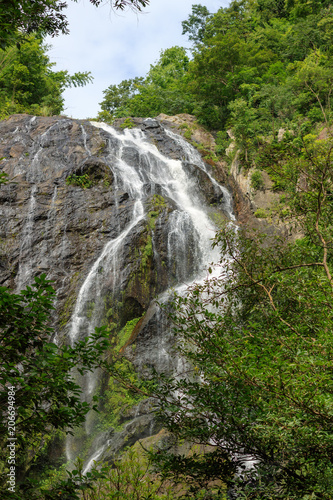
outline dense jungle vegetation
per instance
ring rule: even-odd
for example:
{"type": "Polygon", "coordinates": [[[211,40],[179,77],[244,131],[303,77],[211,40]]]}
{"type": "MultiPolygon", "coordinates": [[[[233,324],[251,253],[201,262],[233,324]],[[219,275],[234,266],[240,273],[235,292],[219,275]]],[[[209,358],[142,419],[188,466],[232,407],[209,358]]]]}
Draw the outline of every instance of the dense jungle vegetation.
{"type": "Polygon", "coordinates": [[[332,90],[332,6],[330,1],[248,0],[231,2],[230,6],[211,15],[204,6],[195,5],[187,21],[183,21],[183,33],[194,43],[190,56],[182,47],[173,47],[162,52],[159,60],[152,65],[147,76],[124,81],[117,85],[112,85],[104,91],[105,96],[101,104],[102,111],[99,116],[105,120],[125,116],[155,116],[159,114],[193,113],[200,123],[217,132],[219,151],[223,152],[228,141],[226,129],[231,128],[242,153],[242,159],[249,165],[268,140],[276,140],[279,128],[284,128],[297,135],[304,135],[313,131],[317,125],[327,124],[331,115],[330,101],[332,90]]]}
{"type": "MultiPolygon", "coordinates": [[[[172,313],[180,353],[188,362],[186,378],[153,375],[159,383],[146,393],[159,401],[157,417],[177,442],[189,441],[198,445],[188,456],[174,455],[163,449],[143,454],[136,449],[128,451],[112,468],[97,469],[84,478],[80,466],[65,479],[58,470],[33,479],[36,483],[23,481],[20,495],[7,498],[118,499],[249,499],[329,500],[333,498],[333,283],[332,272],[333,219],[332,176],[333,4],[328,0],[238,0],[212,14],[202,5],[194,5],[188,19],[183,22],[183,32],[193,44],[190,54],[182,47],[167,48],[146,75],[107,87],[98,118],[108,122],[121,117],[189,113],[216,135],[216,155],[230,165],[236,156],[242,170],[256,169],[252,185],[260,191],[263,171],[271,177],[274,191],[281,194],[276,214],[298,238],[294,240],[269,236],[224,225],[213,243],[221,248],[221,276],[192,287],[186,297],[174,297],[172,313]],[[199,445],[210,445],[210,453],[202,453],[199,445]]],[[[21,445],[25,463],[42,457],[41,434],[54,432],[60,403],[67,409],[61,413],[60,429],[79,425],[87,409],[79,405],[77,387],[68,387],[67,372],[79,360],[85,360],[87,369],[95,368],[97,356],[106,348],[104,330],[97,333],[95,352],[85,343],[72,350],[55,350],[46,342],[41,352],[33,337],[26,339],[26,330],[47,337],[47,309],[51,308],[52,291],[43,280],[18,296],[0,288],[1,341],[11,339],[2,351],[1,384],[14,384],[18,362],[27,366],[27,376],[19,382],[26,388],[35,375],[39,360],[52,362],[62,375],[51,380],[50,390],[34,407],[35,392],[24,396],[28,414],[21,414],[22,436],[21,445]],[[74,390],[76,411],[70,411],[65,390],[74,390]],[[53,399],[52,413],[43,410],[49,393],[53,399]],[[36,324],[30,310],[41,310],[36,324]],[[27,417],[35,425],[23,427],[27,417]],[[31,350],[37,348],[37,360],[31,350]],[[2,378],[5,371],[11,378],[2,378]]],[[[41,114],[61,113],[63,105],[61,93],[66,85],[87,83],[91,75],[53,72],[40,36],[33,35],[19,46],[9,45],[0,51],[0,111],[3,118],[14,112],[41,114]]],[[[117,363],[107,369],[121,379],[117,363]]],[[[6,436],[3,423],[0,436],[6,436]]]]}

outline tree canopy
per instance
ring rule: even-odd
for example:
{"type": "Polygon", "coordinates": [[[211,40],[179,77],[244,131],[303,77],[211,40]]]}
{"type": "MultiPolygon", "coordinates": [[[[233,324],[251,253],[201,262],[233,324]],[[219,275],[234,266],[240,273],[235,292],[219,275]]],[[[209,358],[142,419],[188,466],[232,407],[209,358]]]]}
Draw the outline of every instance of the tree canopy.
{"type": "Polygon", "coordinates": [[[186,87],[188,83],[187,72],[189,63],[189,59],[184,48],[175,46],[161,52],[159,60],[151,66],[149,71],[145,78],[137,78],[122,81],[119,85],[110,85],[104,92],[104,98],[101,104],[102,111],[98,117],[106,121],[125,116],[155,116],[167,110],[170,114],[182,112],[188,112],[192,109],[191,98],[186,92],[186,87]]]}
{"type": "MultiPolygon", "coordinates": [[[[330,111],[331,99],[329,77],[331,73],[333,40],[332,21],[333,11],[330,2],[323,1],[309,2],[272,2],[268,0],[235,0],[226,8],[221,8],[214,14],[210,14],[206,7],[199,4],[193,5],[191,15],[182,23],[184,32],[193,43],[192,50],[181,75],[178,71],[161,72],[163,54],[155,66],[161,78],[152,80],[154,64],[148,74],[135,83],[135,91],[126,97],[126,106],[117,108],[116,112],[108,108],[108,89],[101,104],[102,110],[111,113],[111,118],[129,115],[151,116],[160,113],[172,114],[185,112],[194,114],[201,124],[215,130],[236,127],[240,108],[246,106],[249,113],[256,116],[256,137],[266,135],[276,136],[280,127],[297,127],[300,121],[308,121],[310,126],[320,122],[323,117],[319,99],[326,111],[330,111]],[[304,79],[305,69],[310,63],[313,77],[317,82],[314,87],[304,79]]],[[[169,65],[178,65],[180,60],[180,47],[170,49],[169,65]]],[[[250,150],[259,148],[258,141],[253,141],[250,136],[243,156],[251,157],[250,150]]],[[[117,92],[117,85],[111,85],[112,92],[117,92]]],[[[119,87],[120,93],[123,82],[119,87]]],[[[240,142],[244,143],[244,136],[240,142]]]]}
{"type": "Polygon", "coordinates": [[[188,19],[182,22],[182,27],[183,29],[182,34],[187,34],[190,41],[191,41],[195,44],[201,43],[204,39],[205,31],[207,20],[211,15],[206,7],[199,4],[192,5],[192,12],[188,19]]]}
{"type": "Polygon", "coordinates": [[[18,48],[14,45],[3,50],[0,49],[0,116],[4,117],[16,113],[28,113],[33,114],[56,115],[63,111],[64,101],[62,94],[66,87],[75,86],[82,86],[92,81],[91,72],[80,72],[70,75],[68,71],[53,71],[52,69],[55,64],[51,63],[47,53],[48,47],[44,45],[41,39],[34,35],[30,35],[28,40],[18,48]]]}
{"type": "MultiPolygon", "coordinates": [[[[226,225],[217,236],[214,244],[221,247],[220,276],[206,280],[205,284],[194,284],[185,296],[178,296],[172,304],[178,354],[186,361],[184,372],[170,378],[163,376],[156,394],[160,405],[158,412],[161,421],[177,439],[213,446],[216,451],[203,457],[181,457],[162,452],[155,453],[155,459],[165,477],[194,480],[200,478],[203,483],[218,479],[229,486],[231,498],[264,499],[331,499],[333,490],[333,472],[332,455],[333,419],[332,415],[333,393],[332,379],[333,283],[332,207],[331,192],[333,168],[332,157],[333,139],[318,140],[313,137],[305,137],[298,147],[291,146],[287,139],[274,150],[267,146],[271,167],[284,184],[289,215],[303,237],[290,244],[279,235],[267,236],[226,225]]],[[[213,495],[208,498],[221,498],[213,495]]]]}

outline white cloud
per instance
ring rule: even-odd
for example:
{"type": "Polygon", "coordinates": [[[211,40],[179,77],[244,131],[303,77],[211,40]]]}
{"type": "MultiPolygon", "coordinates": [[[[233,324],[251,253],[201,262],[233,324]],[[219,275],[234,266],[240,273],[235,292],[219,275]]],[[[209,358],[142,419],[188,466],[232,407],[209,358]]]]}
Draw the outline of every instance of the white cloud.
{"type": "MultiPolygon", "coordinates": [[[[144,76],[151,66],[159,57],[160,51],[176,45],[188,46],[187,38],[181,35],[182,31],[181,22],[187,18],[191,11],[191,7],[197,0],[150,0],[150,6],[144,9],[144,13],[136,14],[131,10],[121,13],[111,11],[109,3],[97,8],[90,4],[89,0],[85,0],[78,3],[71,2],[67,10],[67,16],[69,20],[70,35],[46,40],[53,47],[49,53],[51,60],[56,63],[56,70],[66,69],[71,73],[82,71],[91,71],[95,81],[83,88],[69,89],[65,91],[65,114],[78,118],[95,117],[100,108],[98,104],[103,98],[103,92],[110,84],[118,84],[122,80],[138,76],[144,76]]],[[[206,5],[211,12],[215,12],[221,7],[227,6],[229,2],[225,0],[203,0],[202,4],[206,5]]]]}

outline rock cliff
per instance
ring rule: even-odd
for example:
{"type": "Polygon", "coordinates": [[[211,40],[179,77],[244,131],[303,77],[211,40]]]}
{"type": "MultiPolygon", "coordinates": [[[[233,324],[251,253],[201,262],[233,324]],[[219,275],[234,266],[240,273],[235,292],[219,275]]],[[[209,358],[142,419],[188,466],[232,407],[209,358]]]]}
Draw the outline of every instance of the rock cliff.
{"type": "MultiPolygon", "coordinates": [[[[8,174],[9,182],[0,188],[0,284],[18,290],[29,284],[35,275],[46,273],[48,278],[53,280],[57,295],[53,324],[59,342],[74,342],[102,324],[108,324],[111,337],[133,363],[137,371],[144,371],[148,365],[160,370],[176,370],[178,361],[171,353],[173,339],[170,330],[154,300],[172,287],[180,288],[195,279],[199,279],[208,263],[217,258],[209,243],[216,229],[215,223],[218,218],[233,218],[230,194],[213,177],[208,164],[204,163],[197,151],[178,135],[168,129],[168,121],[134,119],[131,129],[111,128],[105,125],[59,117],[50,118],[15,115],[0,123],[0,169],[8,174]]],[[[94,432],[96,422],[92,416],[78,438],[67,442],[67,458],[72,458],[81,450],[82,432],[86,438],[87,469],[93,458],[99,458],[108,449],[111,454],[127,444],[156,431],[149,408],[149,402],[142,401],[123,411],[118,419],[118,433],[112,426],[112,405],[107,400],[112,391],[108,381],[96,373],[91,379],[82,381],[87,400],[98,390],[101,397],[101,410],[105,413],[101,433],[94,432]]]]}

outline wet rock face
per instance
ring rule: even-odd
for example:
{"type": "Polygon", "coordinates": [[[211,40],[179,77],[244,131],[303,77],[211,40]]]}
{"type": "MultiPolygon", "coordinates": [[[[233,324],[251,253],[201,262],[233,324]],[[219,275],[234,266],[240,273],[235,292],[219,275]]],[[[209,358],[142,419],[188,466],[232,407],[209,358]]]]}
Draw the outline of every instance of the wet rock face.
{"type": "MultiPolygon", "coordinates": [[[[92,127],[89,123],[60,118],[33,118],[29,116],[13,116],[9,120],[0,122],[0,154],[2,171],[7,173],[11,182],[0,189],[0,205],[1,209],[0,228],[1,247],[0,252],[0,284],[14,288],[22,287],[31,282],[34,275],[44,272],[55,281],[55,287],[59,292],[59,300],[63,299],[73,292],[73,276],[85,274],[108,239],[116,237],[129,220],[133,203],[129,198],[128,193],[113,189],[113,174],[103,154],[106,147],[103,131],[92,127]],[[79,177],[87,175],[93,186],[85,189],[79,185],[65,183],[73,174],[79,177]]],[[[80,282],[80,277],[75,281],[80,282]]]]}
{"type": "MultiPolygon", "coordinates": [[[[34,276],[43,273],[53,280],[57,295],[54,325],[59,338],[65,341],[75,341],[93,331],[95,327],[106,323],[116,335],[129,321],[143,317],[123,349],[139,372],[150,366],[165,371],[176,369],[177,359],[171,354],[173,341],[170,330],[153,299],[168,289],[192,281],[200,269],[213,259],[211,251],[212,224],[202,207],[211,205],[225,213],[227,195],[212,178],[198,158],[175,135],[166,131],[156,119],[134,119],[136,128],[132,130],[113,129],[63,117],[33,117],[26,115],[15,115],[0,123],[0,170],[8,174],[9,182],[0,187],[0,284],[18,291],[33,281],[34,276]]],[[[144,435],[151,418],[141,416],[139,436],[144,435]]]]}
{"type": "MultiPolygon", "coordinates": [[[[99,154],[105,144],[99,134],[89,134],[89,151],[86,142],[85,129],[83,124],[62,118],[34,118],[27,116],[15,116],[8,120],[0,123],[0,155],[3,159],[1,163],[2,170],[7,173],[11,182],[0,189],[1,213],[0,225],[1,243],[1,255],[7,256],[7,264],[0,274],[0,284],[16,288],[28,284],[35,274],[47,272],[50,278],[55,279],[55,286],[65,297],[70,281],[70,275],[80,272],[101,248],[105,239],[116,232],[115,222],[110,216],[110,212],[117,200],[110,189],[103,184],[103,177],[110,183],[109,167],[103,162],[99,154]],[[87,163],[100,178],[94,187],[86,189],[73,185],[66,185],[66,178],[86,167],[87,163]]],[[[126,211],[122,210],[118,217],[120,224],[126,224],[126,211]]]]}
{"type": "MultiPolygon", "coordinates": [[[[0,123],[0,169],[8,174],[10,182],[0,188],[0,284],[18,290],[31,282],[34,276],[44,272],[53,280],[58,294],[56,324],[59,331],[70,319],[78,292],[91,267],[109,240],[118,237],[131,220],[134,207],[133,196],[122,183],[113,167],[120,149],[125,163],[137,170],[143,161],[137,148],[129,144],[120,145],[119,140],[87,122],[60,117],[33,117],[26,115],[15,115],[0,123]]],[[[170,258],[170,247],[173,243],[173,225],[177,224],[177,203],[166,196],[159,182],[152,183],[147,175],[143,186],[145,215],[123,242],[119,262],[122,268],[121,277],[122,302],[128,305],[129,313],[123,312],[122,324],[135,312],[147,310],[152,298],[180,279],[184,279],[195,272],[195,245],[191,223],[183,230],[187,231],[186,250],[181,266],[176,267],[174,258],[170,258]]],[[[163,154],[184,161],[184,152],[179,144],[170,138],[157,120],[136,120],[136,125],[163,154]]],[[[222,196],[210,182],[206,174],[188,162],[187,168],[199,193],[199,184],[203,185],[200,196],[217,203],[222,196]]],[[[111,275],[104,285],[105,294],[113,288],[111,275]]]]}

